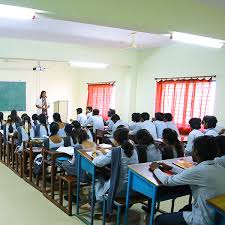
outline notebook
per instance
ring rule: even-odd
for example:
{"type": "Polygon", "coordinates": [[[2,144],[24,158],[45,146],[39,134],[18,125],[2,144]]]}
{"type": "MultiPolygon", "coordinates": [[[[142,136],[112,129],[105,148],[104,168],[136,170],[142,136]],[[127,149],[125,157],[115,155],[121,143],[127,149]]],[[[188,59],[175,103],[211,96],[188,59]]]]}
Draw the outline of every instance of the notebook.
{"type": "Polygon", "coordinates": [[[194,163],[183,159],[179,159],[179,160],[173,162],[173,164],[183,169],[187,169],[192,167],[193,165],[194,167],[194,163]]]}
{"type": "Polygon", "coordinates": [[[55,151],[65,153],[72,156],[74,155],[74,148],[70,146],[71,147],[60,147],[55,151]]]}

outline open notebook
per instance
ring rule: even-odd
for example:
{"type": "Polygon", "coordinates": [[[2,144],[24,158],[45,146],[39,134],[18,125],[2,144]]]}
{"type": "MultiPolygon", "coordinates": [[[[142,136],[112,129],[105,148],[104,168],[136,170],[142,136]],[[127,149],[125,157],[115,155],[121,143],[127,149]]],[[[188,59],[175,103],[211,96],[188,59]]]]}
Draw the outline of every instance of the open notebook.
{"type": "MultiPolygon", "coordinates": [[[[96,151],[97,155],[95,156],[100,156],[105,155],[100,151],[98,150],[96,151]]],[[[93,153],[94,152],[90,151],[85,152],[91,157],[93,158],[93,153]]],[[[105,152],[107,153],[111,150],[106,149],[105,152]]]]}
{"type": "Polygon", "coordinates": [[[65,153],[69,155],[73,156],[74,152],[74,148],[72,147],[60,147],[55,151],[65,153]]]}
{"type": "Polygon", "coordinates": [[[173,164],[183,169],[187,169],[192,167],[193,165],[194,167],[194,163],[193,162],[182,159],[180,159],[178,160],[173,162],[173,164]]]}

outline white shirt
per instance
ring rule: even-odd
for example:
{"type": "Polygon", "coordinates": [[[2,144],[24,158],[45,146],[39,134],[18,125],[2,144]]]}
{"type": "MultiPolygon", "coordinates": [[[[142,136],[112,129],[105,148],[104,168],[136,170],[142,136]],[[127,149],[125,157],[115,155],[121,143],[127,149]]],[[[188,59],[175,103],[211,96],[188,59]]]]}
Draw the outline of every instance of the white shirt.
{"type": "Polygon", "coordinates": [[[95,115],[93,116],[88,118],[88,119],[84,124],[84,126],[86,126],[90,124],[91,125],[93,125],[93,133],[97,132],[96,131],[96,129],[103,130],[104,130],[104,122],[102,117],[97,115],[95,115]]]}
{"type": "Polygon", "coordinates": [[[88,120],[89,118],[90,117],[94,115],[92,114],[94,113],[91,112],[87,113],[86,117],[87,117],[88,120]]]}
{"type": "Polygon", "coordinates": [[[141,124],[143,123],[139,122],[132,122],[129,126],[130,131],[129,134],[132,135],[136,135],[136,134],[140,129],[141,131],[141,124]]]}
{"type": "Polygon", "coordinates": [[[218,135],[217,131],[213,128],[209,128],[211,129],[206,129],[204,133],[205,136],[214,136],[214,137],[218,136],[218,135]]]}
{"type": "Polygon", "coordinates": [[[128,128],[128,124],[122,121],[123,120],[118,120],[113,126],[112,131],[112,135],[114,133],[119,126],[123,126],[127,128],[128,128]]]}
{"type": "Polygon", "coordinates": [[[223,166],[225,169],[225,155],[221,157],[216,157],[214,160],[216,164],[223,166]]]}
{"type": "Polygon", "coordinates": [[[149,131],[149,132],[152,136],[155,141],[157,138],[157,134],[155,124],[149,120],[147,120],[141,123],[141,129],[145,129],[149,131]]]}
{"type": "Polygon", "coordinates": [[[176,124],[172,121],[167,121],[166,124],[167,128],[169,128],[176,131],[179,137],[180,135],[180,134],[176,124]]]}
{"type": "MultiPolygon", "coordinates": [[[[37,106],[42,107],[42,99],[38,98],[36,101],[36,105],[39,105],[37,106]]],[[[42,109],[37,108],[37,113],[38,115],[42,114],[42,109]]],[[[49,107],[50,105],[48,100],[46,97],[47,106],[49,107]]]]}
{"type": "Polygon", "coordinates": [[[85,116],[82,112],[81,114],[78,114],[77,116],[77,120],[82,126],[87,120],[86,114],[85,116]]]}
{"type": "Polygon", "coordinates": [[[107,123],[108,125],[108,129],[111,130],[113,129],[114,123],[110,118],[110,121],[109,119],[107,123]]]}
{"type": "Polygon", "coordinates": [[[157,133],[157,137],[158,139],[162,139],[162,136],[163,130],[167,128],[167,126],[165,122],[163,121],[159,121],[157,120],[153,122],[155,125],[157,133]]]}
{"type": "Polygon", "coordinates": [[[192,151],[192,149],[194,141],[197,137],[204,136],[204,134],[199,130],[195,129],[191,131],[188,136],[187,143],[185,150],[185,156],[187,156],[191,155],[192,151]]]}
{"type": "Polygon", "coordinates": [[[129,123],[129,130],[132,131],[137,129],[140,128],[140,122],[133,122],[133,121],[129,123]]]}
{"type": "Polygon", "coordinates": [[[196,166],[185,170],[177,175],[170,176],[166,174],[159,169],[155,169],[154,173],[157,177],[164,185],[169,186],[185,185],[189,185],[192,191],[194,202],[193,200],[192,211],[188,212],[187,211],[183,212],[184,219],[188,225],[213,225],[215,213],[214,214],[214,209],[209,206],[206,201],[211,198],[224,194],[225,190],[225,181],[224,176],[225,172],[225,168],[217,164],[213,161],[204,161],[196,166]]]}

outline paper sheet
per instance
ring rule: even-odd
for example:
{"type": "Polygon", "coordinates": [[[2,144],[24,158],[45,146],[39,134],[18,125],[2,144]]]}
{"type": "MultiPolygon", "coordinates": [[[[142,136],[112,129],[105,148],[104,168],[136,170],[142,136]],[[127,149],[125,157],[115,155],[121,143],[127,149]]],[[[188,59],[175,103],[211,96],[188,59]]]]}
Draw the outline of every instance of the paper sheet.
{"type": "Polygon", "coordinates": [[[74,148],[70,146],[71,147],[60,147],[55,151],[65,153],[72,156],[74,155],[74,148]]]}

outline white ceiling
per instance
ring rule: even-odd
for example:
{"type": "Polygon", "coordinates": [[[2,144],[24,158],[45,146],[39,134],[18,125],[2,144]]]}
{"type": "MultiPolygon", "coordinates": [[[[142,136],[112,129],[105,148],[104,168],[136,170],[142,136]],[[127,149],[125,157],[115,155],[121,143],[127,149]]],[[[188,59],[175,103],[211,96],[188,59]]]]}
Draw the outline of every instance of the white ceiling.
{"type": "MultiPolygon", "coordinates": [[[[36,16],[38,17],[34,20],[19,20],[1,19],[0,28],[0,37],[8,37],[25,39],[47,41],[54,42],[71,43],[82,44],[90,46],[105,47],[110,47],[122,49],[128,47],[132,40],[131,33],[134,31],[107,27],[85,24],[59,20],[52,19],[40,16],[36,16]]],[[[168,36],[153,34],[138,32],[136,35],[136,44],[141,48],[145,48],[160,47],[168,44],[170,40],[168,36]]]]}

